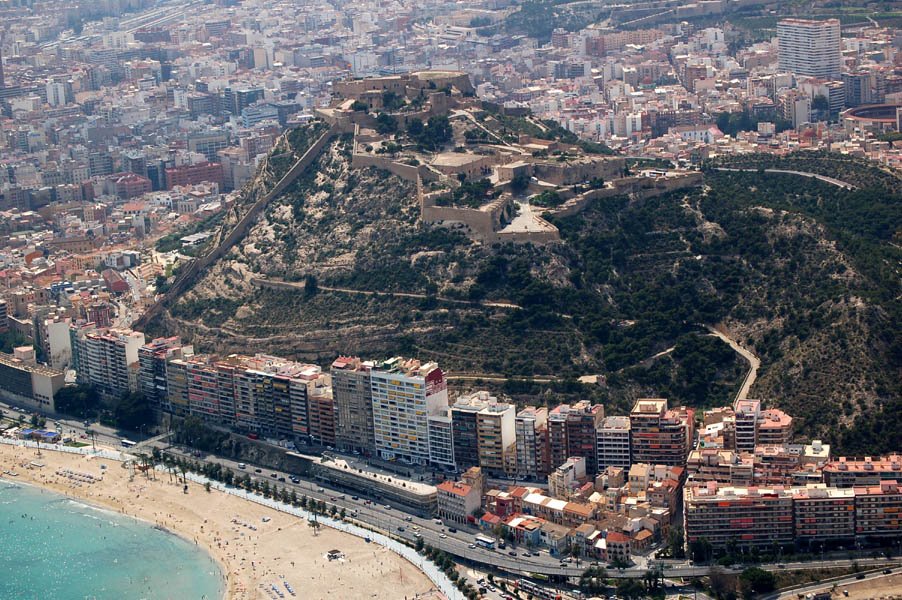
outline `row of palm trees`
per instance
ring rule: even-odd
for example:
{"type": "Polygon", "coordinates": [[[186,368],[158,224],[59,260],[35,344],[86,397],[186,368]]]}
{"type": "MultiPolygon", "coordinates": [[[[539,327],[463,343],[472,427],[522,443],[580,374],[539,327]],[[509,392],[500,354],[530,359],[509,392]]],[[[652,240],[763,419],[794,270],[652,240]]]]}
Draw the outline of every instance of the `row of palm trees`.
{"type": "MultiPolygon", "coordinates": [[[[187,484],[186,473],[191,472],[198,473],[212,480],[260,494],[264,497],[283,502],[308,511],[316,515],[327,515],[343,519],[346,518],[346,510],[303,495],[299,496],[295,490],[271,485],[269,481],[263,478],[253,479],[247,473],[237,476],[232,470],[217,463],[203,463],[168,453],[161,452],[158,448],[154,448],[151,454],[143,453],[137,454],[139,466],[147,478],[155,478],[156,465],[162,465],[168,474],[171,482],[187,484]]],[[[210,491],[210,487],[208,483],[205,487],[210,491]]]]}

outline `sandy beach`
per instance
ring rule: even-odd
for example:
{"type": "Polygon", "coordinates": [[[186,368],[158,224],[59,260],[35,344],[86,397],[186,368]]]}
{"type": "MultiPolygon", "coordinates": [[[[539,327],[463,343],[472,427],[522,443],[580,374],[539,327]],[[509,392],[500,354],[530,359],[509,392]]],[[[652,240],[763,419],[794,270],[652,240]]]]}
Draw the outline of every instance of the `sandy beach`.
{"type": "Polygon", "coordinates": [[[42,450],[39,458],[34,449],[0,444],[0,472],[10,470],[19,476],[4,478],[30,483],[156,524],[204,547],[220,564],[227,578],[228,599],[271,598],[267,591],[273,583],[282,588],[286,580],[303,599],[365,598],[392,599],[413,598],[434,589],[428,578],[413,565],[387,549],[347,534],[323,527],[317,534],[301,519],[215,490],[208,492],[200,485],[189,483],[188,494],[183,493],[182,484],[168,474],[157,472],[154,480],[137,471],[134,475],[119,462],[92,457],[42,450]],[[95,483],[84,483],[59,473],[62,469],[103,479],[95,483]],[[335,548],[344,555],[340,560],[329,560],[326,554],[335,548]],[[41,467],[31,466],[32,461],[42,463],[41,467]]]}

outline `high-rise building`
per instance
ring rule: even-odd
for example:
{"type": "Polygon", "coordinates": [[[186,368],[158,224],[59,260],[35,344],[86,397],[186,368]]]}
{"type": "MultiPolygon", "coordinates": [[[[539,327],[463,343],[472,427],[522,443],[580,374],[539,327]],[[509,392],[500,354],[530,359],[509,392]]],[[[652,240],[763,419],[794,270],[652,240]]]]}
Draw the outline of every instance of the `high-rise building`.
{"type": "Polygon", "coordinates": [[[91,324],[74,324],[69,327],[72,351],[72,362],[77,374],[78,382],[94,385],[102,395],[108,398],[117,398],[124,394],[138,389],[139,360],[138,355],[139,350],[145,343],[144,333],[117,329],[98,330],[91,324]]]}
{"type": "Polygon", "coordinates": [[[842,74],[842,81],[844,85],[845,103],[846,107],[855,107],[864,104],[869,104],[874,102],[871,83],[872,79],[871,72],[864,70],[842,74]]]}
{"type": "Polygon", "coordinates": [[[799,489],[794,492],[794,521],[797,539],[803,541],[827,541],[851,539],[855,532],[855,491],[851,489],[830,488],[821,484],[799,489]]]}
{"type": "Polygon", "coordinates": [[[777,25],[777,34],[779,46],[779,68],[800,75],[814,76],[826,79],[839,79],[842,65],[840,23],[838,19],[818,20],[811,20],[790,18],[779,21],[777,25]]]}
{"type": "Polygon", "coordinates": [[[501,476],[512,469],[516,471],[516,450],[515,423],[516,411],[514,405],[501,402],[489,401],[487,405],[477,413],[477,429],[479,465],[484,472],[491,475],[501,476]]]}
{"type": "Polygon", "coordinates": [[[536,479],[546,476],[550,470],[548,466],[548,431],[547,422],[548,410],[544,407],[526,407],[517,414],[515,422],[517,469],[516,477],[520,479],[536,479]]]}
{"type": "Polygon", "coordinates": [[[604,407],[600,404],[591,405],[589,401],[581,401],[571,407],[567,415],[567,439],[568,457],[582,457],[586,459],[586,471],[592,477],[598,472],[596,431],[604,418],[604,407]]]}
{"type": "Polygon", "coordinates": [[[166,413],[173,413],[172,407],[169,402],[169,396],[166,371],[168,362],[175,359],[184,358],[193,354],[193,348],[189,346],[183,346],[179,337],[157,338],[139,348],[139,389],[152,406],[166,413]]]}
{"type": "Polygon", "coordinates": [[[230,143],[230,134],[228,130],[220,128],[215,128],[202,131],[188,133],[187,138],[188,150],[203,154],[207,160],[213,162],[217,160],[217,154],[219,151],[229,147],[230,143]]]}
{"type": "Polygon", "coordinates": [[[757,446],[783,446],[789,444],[792,438],[793,417],[778,409],[767,409],[762,411],[761,416],[757,424],[757,446]]]}
{"type": "Polygon", "coordinates": [[[197,164],[166,168],[165,175],[167,188],[171,189],[176,186],[187,186],[207,182],[213,182],[218,184],[222,189],[223,183],[223,169],[221,164],[212,162],[203,162],[197,164]]]}
{"type": "Polygon", "coordinates": [[[902,488],[896,480],[882,480],[878,485],[854,487],[855,499],[856,527],[856,535],[866,538],[888,538],[898,540],[902,534],[902,488]]]}
{"type": "Polygon", "coordinates": [[[480,465],[479,464],[477,414],[487,405],[487,398],[483,398],[478,394],[460,396],[451,407],[453,442],[456,467],[461,470],[480,465]]]}
{"type": "Polygon", "coordinates": [[[596,432],[597,438],[597,468],[599,472],[611,466],[628,469],[632,463],[631,456],[631,437],[630,418],[626,416],[612,416],[604,419],[596,432]]]}
{"type": "Polygon", "coordinates": [[[340,357],[332,363],[331,369],[333,396],[338,413],[336,429],[336,443],[338,448],[345,451],[359,451],[365,456],[371,455],[375,450],[373,427],[373,412],[370,373],[373,366],[373,362],[363,362],[358,358],[340,357]]]}
{"type": "Polygon", "coordinates": [[[694,423],[694,410],[683,407],[668,410],[667,399],[638,399],[630,415],[630,421],[632,445],[631,451],[633,462],[679,466],[685,464],[692,443],[694,423]]]}
{"type": "Polygon", "coordinates": [[[562,404],[549,411],[548,418],[548,433],[549,461],[550,471],[552,471],[565,462],[568,457],[567,432],[566,422],[569,405],[562,404]]]}
{"type": "MultiPolygon", "coordinates": [[[[247,356],[233,355],[218,360],[208,356],[193,356],[185,350],[182,357],[165,347],[168,340],[164,340],[155,350],[156,340],[142,353],[142,381],[153,381],[161,370],[165,373],[165,400],[160,402],[161,410],[181,416],[194,415],[206,421],[268,436],[276,439],[306,442],[312,439],[331,446],[334,442],[334,418],[328,376],[323,374],[318,366],[294,362],[266,355],[247,356]],[[314,410],[315,428],[311,427],[310,419],[314,410]]],[[[163,384],[157,383],[156,387],[161,391],[163,384]]]]}
{"type": "Polygon", "coordinates": [[[450,407],[445,407],[444,412],[428,415],[427,422],[429,441],[429,464],[451,471],[456,469],[454,454],[452,422],[450,407]]]}
{"type": "Polygon", "coordinates": [[[310,437],[322,446],[333,447],[336,443],[336,419],[332,388],[327,386],[312,389],[307,399],[308,414],[310,437]]]}
{"type": "Polygon", "coordinates": [[[587,472],[593,475],[597,472],[597,451],[596,430],[604,417],[603,405],[592,405],[587,401],[581,401],[571,406],[563,404],[556,407],[548,414],[548,423],[550,464],[552,470],[564,463],[569,457],[585,457],[587,464],[587,472]]]}
{"type": "Polygon", "coordinates": [[[735,438],[736,450],[742,452],[753,452],[757,443],[757,424],[761,414],[761,404],[760,400],[737,400],[734,405],[735,423],[735,438]]]}
{"type": "Polygon", "coordinates": [[[429,464],[428,416],[444,414],[448,406],[447,386],[444,374],[435,362],[423,364],[417,360],[395,357],[375,365],[371,373],[371,382],[373,405],[374,439],[377,453],[383,460],[397,460],[416,465],[429,464]]]}
{"type": "Polygon", "coordinates": [[[896,480],[882,480],[876,485],[857,486],[853,488],[838,488],[818,483],[797,487],[724,486],[713,481],[687,484],[685,491],[685,528],[687,541],[707,540],[715,549],[722,550],[734,544],[737,548],[770,547],[798,542],[807,543],[868,540],[879,538],[897,539],[902,533],[902,490],[896,480]]]}
{"type": "Polygon", "coordinates": [[[5,84],[5,79],[3,66],[2,55],[2,47],[0,47],[0,89],[4,89],[6,87],[5,84]]]}
{"type": "Polygon", "coordinates": [[[721,550],[734,543],[743,548],[791,544],[794,539],[793,506],[793,495],[791,491],[781,488],[753,488],[722,486],[713,481],[694,485],[687,485],[685,489],[685,529],[687,542],[691,543],[700,540],[706,540],[713,548],[721,550]]]}
{"type": "Polygon", "coordinates": [[[745,399],[735,401],[733,409],[734,413],[733,428],[735,448],[738,452],[754,452],[757,446],[783,446],[791,442],[793,418],[779,409],[762,409],[760,400],[745,399]]]}

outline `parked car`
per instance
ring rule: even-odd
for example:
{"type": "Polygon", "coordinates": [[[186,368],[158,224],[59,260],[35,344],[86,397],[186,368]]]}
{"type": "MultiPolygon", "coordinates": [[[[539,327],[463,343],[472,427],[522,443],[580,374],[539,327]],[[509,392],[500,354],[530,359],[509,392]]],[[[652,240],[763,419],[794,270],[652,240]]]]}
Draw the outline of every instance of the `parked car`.
{"type": "Polygon", "coordinates": [[[244,470],[245,468],[246,470],[246,464],[244,463],[238,463],[238,469],[244,470]]]}

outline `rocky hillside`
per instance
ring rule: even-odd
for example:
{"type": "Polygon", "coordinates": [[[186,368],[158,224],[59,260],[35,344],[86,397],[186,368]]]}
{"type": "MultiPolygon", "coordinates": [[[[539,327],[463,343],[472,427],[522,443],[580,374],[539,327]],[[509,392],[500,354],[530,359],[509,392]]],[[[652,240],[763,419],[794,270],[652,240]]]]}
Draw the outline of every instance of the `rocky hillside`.
{"type": "Polygon", "coordinates": [[[888,188],[852,192],[792,176],[711,172],[704,188],[640,201],[621,196],[595,205],[578,215],[555,221],[564,242],[539,248],[528,245],[479,245],[455,230],[419,224],[415,186],[385,171],[350,168],[351,140],[337,137],[293,187],[270,205],[245,240],[207,271],[187,294],[151,325],[150,334],[180,334],[205,351],[273,353],[328,364],[339,352],[377,358],[397,352],[437,360],[454,374],[460,387],[495,386],[525,401],[546,402],[591,396],[621,411],[638,395],[664,395],[676,402],[704,406],[730,402],[748,366],[727,345],[708,334],[704,326],[718,324],[761,357],[762,367],[751,395],[799,416],[802,437],[822,437],[851,451],[900,448],[898,277],[898,200],[888,188]],[[577,385],[577,376],[601,374],[598,386],[577,385]]]}

